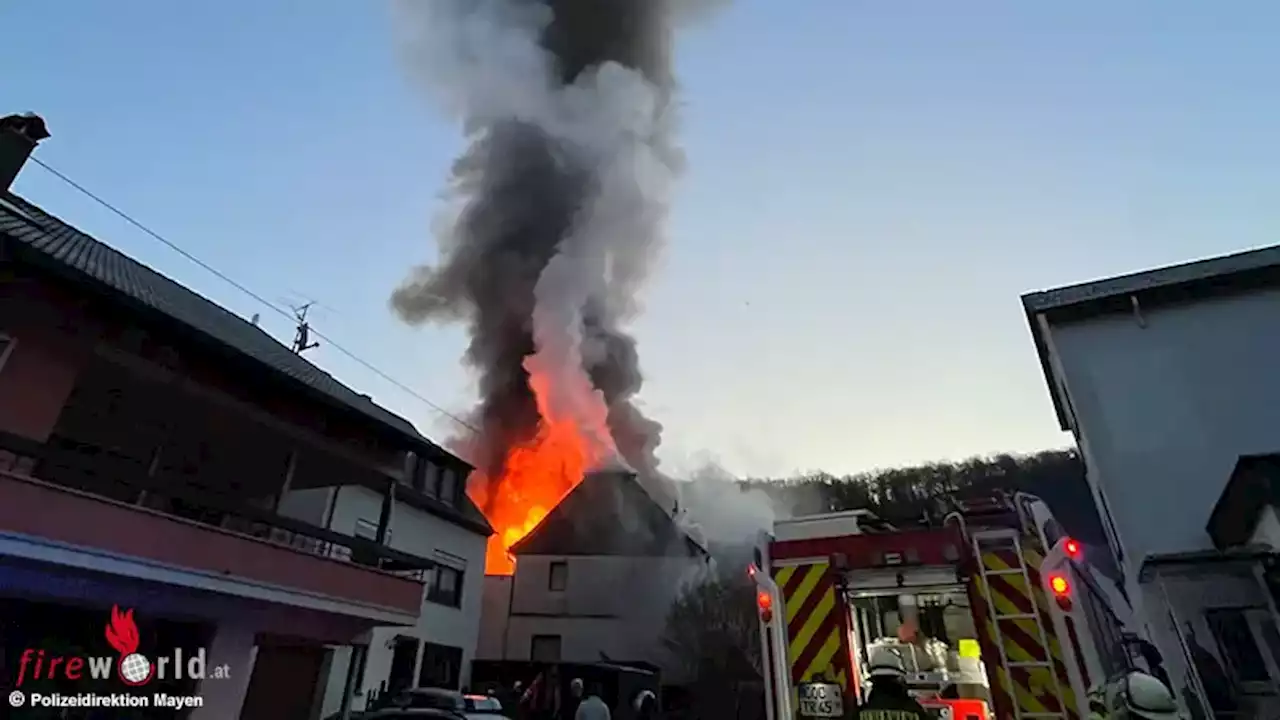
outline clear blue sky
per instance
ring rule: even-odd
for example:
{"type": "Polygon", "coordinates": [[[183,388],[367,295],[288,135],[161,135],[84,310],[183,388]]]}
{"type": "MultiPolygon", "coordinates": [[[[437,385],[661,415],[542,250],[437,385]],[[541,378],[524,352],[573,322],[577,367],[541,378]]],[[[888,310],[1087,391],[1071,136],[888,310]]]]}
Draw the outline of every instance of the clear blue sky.
{"type": "MultiPolygon", "coordinates": [[[[735,472],[762,474],[819,468],[840,472],[1003,450],[1026,451],[1062,444],[1017,298],[1022,292],[1272,243],[1280,220],[1280,115],[1274,77],[1280,62],[1280,4],[1258,1],[1146,0],[1071,3],[737,0],[713,22],[682,37],[678,57],[688,110],[684,138],[691,169],[680,188],[670,245],[637,328],[648,376],[645,405],[667,427],[665,456],[677,469],[705,455],[735,472]]],[[[404,78],[382,1],[50,2],[19,0],[0,7],[0,109],[43,112],[54,135],[37,152],[45,160],[272,301],[302,292],[335,309],[314,316],[322,330],[448,409],[465,410],[471,383],[458,361],[465,339],[457,329],[401,328],[385,301],[409,265],[435,256],[428,226],[459,135],[404,78]]],[[[26,169],[17,192],[246,317],[264,308],[35,168],[26,169]]],[[[440,437],[452,431],[433,411],[329,348],[311,356],[331,372],[440,437]]],[[[288,323],[266,312],[265,326],[287,342],[288,323]]]]}

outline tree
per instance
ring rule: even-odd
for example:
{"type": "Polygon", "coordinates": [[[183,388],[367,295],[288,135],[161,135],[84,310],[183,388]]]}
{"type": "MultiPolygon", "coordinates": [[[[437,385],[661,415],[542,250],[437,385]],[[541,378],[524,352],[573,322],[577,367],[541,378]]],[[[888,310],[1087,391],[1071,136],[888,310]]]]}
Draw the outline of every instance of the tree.
{"type": "Polygon", "coordinates": [[[686,588],[669,609],[662,644],[693,680],[688,686],[692,717],[752,717],[761,705],[761,645],[755,602],[755,586],[746,573],[744,564],[722,562],[686,588]]]}

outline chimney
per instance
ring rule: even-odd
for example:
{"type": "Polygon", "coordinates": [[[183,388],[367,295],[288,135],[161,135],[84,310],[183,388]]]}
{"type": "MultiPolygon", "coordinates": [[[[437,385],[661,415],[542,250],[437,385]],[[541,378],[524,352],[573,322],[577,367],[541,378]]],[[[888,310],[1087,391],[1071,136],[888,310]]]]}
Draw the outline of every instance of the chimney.
{"type": "Polygon", "coordinates": [[[32,113],[8,115],[0,119],[0,193],[8,192],[14,181],[37,144],[50,136],[44,121],[41,117],[32,113]]]}

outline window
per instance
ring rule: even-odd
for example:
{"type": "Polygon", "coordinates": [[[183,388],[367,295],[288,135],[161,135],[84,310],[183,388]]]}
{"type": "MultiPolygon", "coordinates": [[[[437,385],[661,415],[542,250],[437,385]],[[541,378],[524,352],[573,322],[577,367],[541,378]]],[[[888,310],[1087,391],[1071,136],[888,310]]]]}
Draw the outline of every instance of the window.
{"type": "Polygon", "coordinates": [[[460,607],[464,572],[456,568],[443,565],[437,565],[432,574],[432,580],[427,592],[427,600],[439,604],[452,607],[460,607]]]}
{"type": "Polygon", "coordinates": [[[546,663],[557,663],[561,661],[561,635],[535,635],[531,639],[530,656],[531,662],[546,663]]]}
{"type": "Polygon", "coordinates": [[[455,504],[457,500],[457,473],[454,469],[446,467],[442,467],[439,474],[439,481],[437,492],[438,497],[443,501],[451,505],[455,504]]]}
{"type": "Polygon", "coordinates": [[[1051,517],[1044,523],[1043,530],[1046,548],[1051,548],[1055,546],[1060,539],[1067,535],[1059,523],[1055,519],[1051,517]]]}
{"type": "Polygon", "coordinates": [[[1205,611],[1205,618],[1231,676],[1248,692],[1250,684],[1270,685],[1270,679],[1268,670],[1244,609],[1228,609],[1224,608],[1205,611]]]}
{"type": "Polygon", "coordinates": [[[563,561],[550,562],[549,573],[549,589],[552,591],[565,591],[567,586],[568,574],[568,569],[567,562],[563,561]]]}
{"type": "MultiPolygon", "coordinates": [[[[355,672],[356,682],[355,693],[363,693],[365,676],[366,672],[369,646],[351,646],[351,655],[355,657],[356,667],[355,672]]],[[[348,662],[352,662],[349,658],[348,662]]]]}
{"type": "Polygon", "coordinates": [[[418,686],[451,689],[457,689],[460,678],[463,652],[461,648],[426,642],[423,646],[423,654],[420,670],[418,686]]]}
{"type": "MultiPolygon", "coordinates": [[[[377,567],[379,563],[379,558],[375,550],[356,546],[351,547],[351,559],[355,563],[372,567],[377,567]]],[[[353,536],[371,542],[377,543],[378,523],[357,518],[353,536]]],[[[389,529],[387,535],[388,540],[390,536],[389,529]]]]}
{"type": "Polygon", "coordinates": [[[440,467],[434,463],[423,459],[422,466],[422,490],[429,495],[435,495],[437,491],[437,485],[439,481],[440,467]]]}
{"type": "Polygon", "coordinates": [[[378,523],[362,519],[357,519],[355,526],[354,536],[371,541],[377,541],[378,523]]]}
{"type": "Polygon", "coordinates": [[[0,333],[0,369],[2,371],[13,350],[16,344],[16,340],[7,334],[0,333]]]}
{"type": "Polygon", "coordinates": [[[403,474],[398,480],[399,484],[416,489],[421,489],[421,462],[415,453],[409,452],[405,454],[403,474]]]}

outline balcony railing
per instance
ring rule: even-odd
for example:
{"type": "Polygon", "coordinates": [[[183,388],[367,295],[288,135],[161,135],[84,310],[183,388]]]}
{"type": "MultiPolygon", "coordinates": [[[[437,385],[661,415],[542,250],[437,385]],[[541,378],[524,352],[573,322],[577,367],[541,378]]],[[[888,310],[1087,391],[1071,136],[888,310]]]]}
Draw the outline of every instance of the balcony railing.
{"type": "Polygon", "coordinates": [[[411,555],[363,538],[347,535],[278,514],[271,510],[253,506],[247,500],[188,486],[180,486],[152,477],[134,461],[123,461],[104,449],[85,446],[72,450],[41,443],[0,431],[0,471],[26,476],[70,487],[78,491],[108,497],[94,488],[55,480],[69,472],[91,476],[108,483],[113,491],[110,499],[120,500],[120,490],[126,490],[134,504],[201,524],[234,532],[316,556],[351,562],[419,580],[436,564],[431,560],[411,555]]]}

